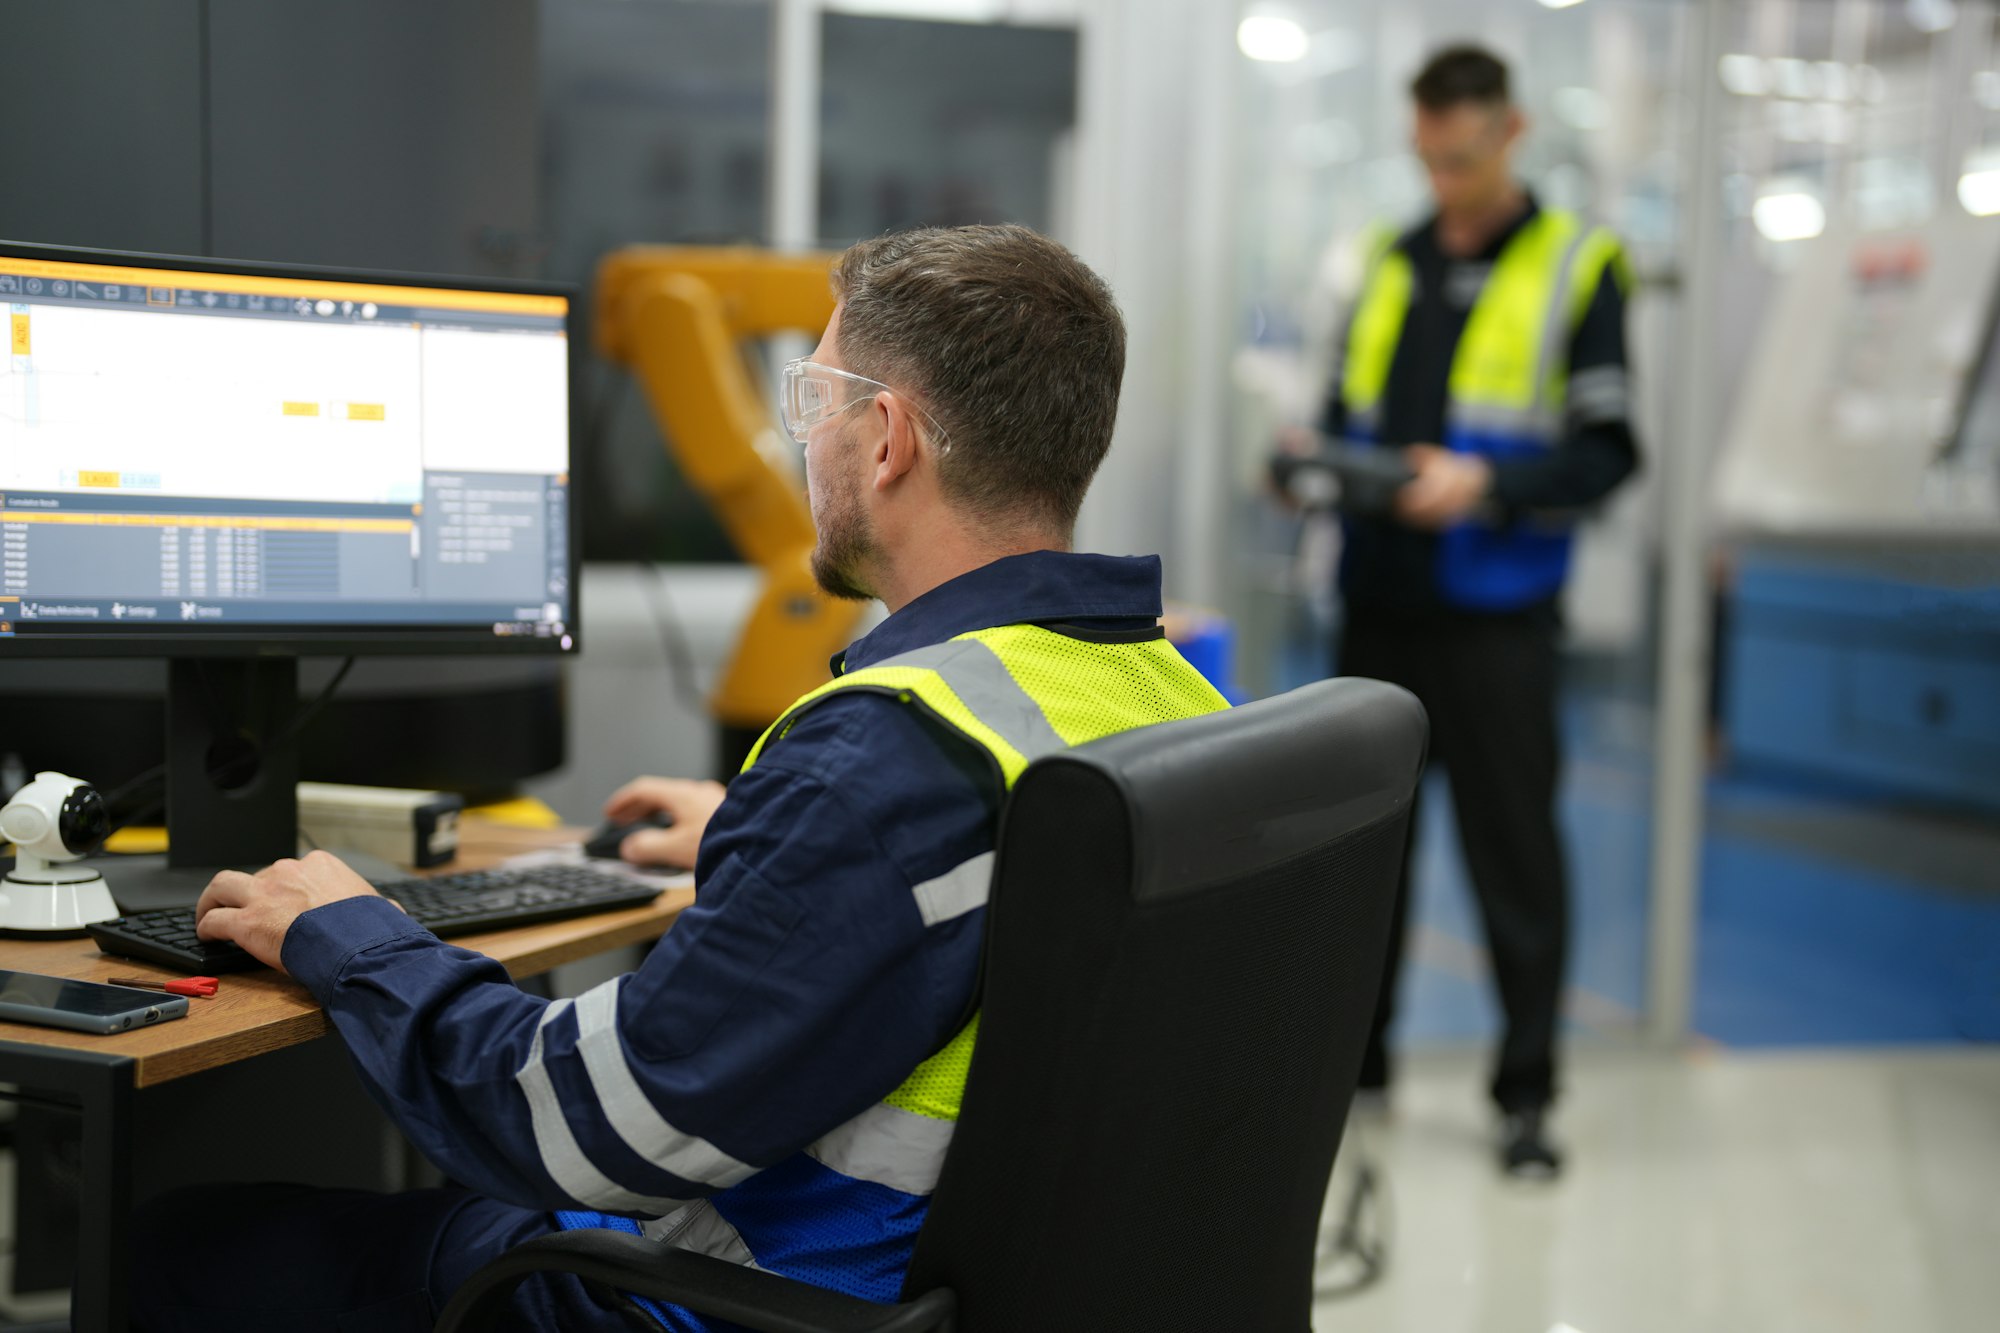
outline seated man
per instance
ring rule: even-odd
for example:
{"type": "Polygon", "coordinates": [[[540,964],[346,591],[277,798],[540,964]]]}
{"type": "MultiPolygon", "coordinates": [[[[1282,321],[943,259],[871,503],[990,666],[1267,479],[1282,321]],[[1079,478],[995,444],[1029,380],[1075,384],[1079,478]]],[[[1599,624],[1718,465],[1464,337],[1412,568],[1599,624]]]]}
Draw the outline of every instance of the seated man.
{"type": "MultiPolygon", "coordinates": [[[[200,1226],[148,1225],[134,1295],[141,1329],[424,1329],[465,1277],[512,1245],[557,1227],[614,1227],[883,1302],[896,1299],[951,1134],[977,1031],[978,957],[999,812],[1008,786],[1034,757],[1131,726],[1219,709],[1225,701],[1162,640],[1159,561],[1069,552],[1083,493],[1109,445],[1123,368],[1124,328],[1106,285],[1062,247],[1018,226],[894,234],[854,246],[835,267],[836,312],[814,356],[785,369],[784,423],[805,446],[818,581],[834,596],[881,599],[892,614],[833,664],[833,679],[792,706],[728,788],[642,779],[613,798],[615,816],[668,807],[679,821],[651,851],[695,860],[698,899],[635,972],[554,1004],[522,993],[495,962],[440,942],[328,855],[217,877],[199,903],[201,935],[232,940],[306,984],[340,1031],[371,1093],[454,1186],[393,1196],[284,1186],[228,1187],[156,1203],[156,1216],[202,1218],[200,1226]]],[[[562,1277],[530,1279],[514,1298],[520,1326],[552,1330],[627,1327],[616,1299],[562,1277]]],[[[671,1330],[707,1327],[685,1311],[653,1307],[649,1317],[671,1330]]]]}

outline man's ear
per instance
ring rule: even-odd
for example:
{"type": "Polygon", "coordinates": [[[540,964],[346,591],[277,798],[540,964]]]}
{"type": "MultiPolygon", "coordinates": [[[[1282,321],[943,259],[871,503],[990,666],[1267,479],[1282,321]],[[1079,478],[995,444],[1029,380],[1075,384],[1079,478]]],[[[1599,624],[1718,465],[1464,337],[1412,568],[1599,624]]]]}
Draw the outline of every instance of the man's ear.
{"type": "Polygon", "coordinates": [[[873,460],[875,467],[874,485],[877,490],[885,489],[914,470],[921,457],[922,439],[914,412],[910,405],[893,392],[884,390],[875,399],[875,413],[881,432],[875,444],[873,460]]]}

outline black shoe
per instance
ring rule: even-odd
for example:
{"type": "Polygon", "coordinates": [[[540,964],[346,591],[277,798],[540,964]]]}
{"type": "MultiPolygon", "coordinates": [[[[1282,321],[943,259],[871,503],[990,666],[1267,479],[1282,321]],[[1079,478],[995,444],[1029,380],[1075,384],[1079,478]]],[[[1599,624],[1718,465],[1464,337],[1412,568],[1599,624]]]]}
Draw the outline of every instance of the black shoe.
{"type": "Polygon", "coordinates": [[[1531,1107],[1506,1112],[1503,1119],[1499,1152],[1501,1169],[1510,1178],[1526,1180],[1553,1180],[1561,1174],[1562,1156],[1547,1139],[1544,1121],[1544,1107],[1531,1107]]]}

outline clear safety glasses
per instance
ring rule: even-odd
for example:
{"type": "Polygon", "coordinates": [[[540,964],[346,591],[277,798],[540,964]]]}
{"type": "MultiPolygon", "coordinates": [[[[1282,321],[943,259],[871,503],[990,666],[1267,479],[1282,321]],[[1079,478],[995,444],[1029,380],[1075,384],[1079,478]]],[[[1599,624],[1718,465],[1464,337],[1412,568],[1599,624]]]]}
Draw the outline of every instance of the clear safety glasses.
{"type": "MultiPolygon", "coordinates": [[[[797,358],[784,365],[780,387],[780,411],[782,428],[797,442],[805,444],[813,427],[886,391],[900,392],[879,381],[821,365],[806,358],[797,358]]],[[[941,455],[949,450],[948,436],[929,413],[903,393],[900,399],[913,409],[928,426],[934,446],[941,455]]]]}

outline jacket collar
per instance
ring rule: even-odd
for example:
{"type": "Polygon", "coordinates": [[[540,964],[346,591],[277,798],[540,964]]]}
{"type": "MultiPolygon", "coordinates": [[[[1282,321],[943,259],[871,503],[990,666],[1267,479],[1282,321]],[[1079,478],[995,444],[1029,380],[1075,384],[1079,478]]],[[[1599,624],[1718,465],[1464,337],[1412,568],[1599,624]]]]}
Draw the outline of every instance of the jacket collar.
{"type": "Polygon", "coordinates": [[[874,665],[905,652],[939,643],[965,633],[1012,624],[1087,621],[1101,628],[1135,628],[1158,621],[1163,611],[1161,562],[1158,556],[1123,557],[1042,550],[1003,558],[958,576],[912,600],[832,660],[834,675],[874,665]]]}

